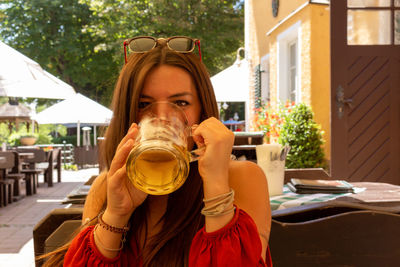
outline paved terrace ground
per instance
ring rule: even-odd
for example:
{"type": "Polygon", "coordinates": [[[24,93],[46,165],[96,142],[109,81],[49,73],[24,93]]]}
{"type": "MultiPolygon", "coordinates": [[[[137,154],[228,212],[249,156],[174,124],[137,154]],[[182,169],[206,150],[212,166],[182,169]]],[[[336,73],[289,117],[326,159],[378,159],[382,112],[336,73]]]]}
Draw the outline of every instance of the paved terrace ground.
{"type": "Polygon", "coordinates": [[[35,225],[47,214],[52,210],[56,208],[63,208],[68,206],[60,203],[74,188],[84,183],[93,175],[98,174],[98,168],[90,168],[77,171],[62,171],[62,183],[57,183],[56,180],[57,175],[54,175],[54,187],[47,187],[43,182],[43,176],[39,176],[39,184],[38,191],[36,195],[26,197],[20,200],[0,209],[0,267],[34,267],[34,254],[32,232],[35,225]]]}

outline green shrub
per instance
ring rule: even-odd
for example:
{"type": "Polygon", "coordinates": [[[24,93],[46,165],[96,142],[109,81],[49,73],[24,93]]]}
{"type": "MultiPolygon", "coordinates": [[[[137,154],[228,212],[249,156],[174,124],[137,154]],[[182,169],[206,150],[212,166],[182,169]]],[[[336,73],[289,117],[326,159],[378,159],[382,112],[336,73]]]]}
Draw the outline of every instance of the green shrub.
{"type": "Polygon", "coordinates": [[[37,138],[36,144],[51,144],[52,142],[52,136],[48,134],[38,132],[40,133],[37,136],[38,140],[37,138]]]}
{"type": "MultiPolygon", "coordinates": [[[[77,135],[69,135],[71,136],[66,136],[54,137],[52,141],[53,141],[54,144],[63,144],[63,141],[66,141],[66,144],[71,144],[75,146],[77,146],[77,135]]],[[[94,134],[90,134],[90,142],[92,146],[93,144],[93,138],[94,134]]],[[[84,144],[83,143],[83,134],[81,134],[80,137],[80,145],[84,144]]]]}
{"type": "Polygon", "coordinates": [[[313,119],[313,114],[310,107],[304,104],[297,104],[286,116],[279,135],[278,142],[283,145],[288,144],[291,148],[286,160],[286,168],[312,168],[325,167],[324,151],[323,151],[322,146],[324,142],[323,137],[323,132],[313,119]]]}
{"type": "Polygon", "coordinates": [[[69,170],[76,171],[78,170],[78,166],[75,164],[63,164],[62,167],[64,170],[69,170]]]}
{"type": "Polygon", "coordinates": [[[76,143],[77,136],[75,135],[71,136],[64,136],[54,137],[53,139],[53,143],[56,144],[63,144],[63,141],[66,141],[66,144],[73,144],[75,147],[77,142],[76,143]]]}

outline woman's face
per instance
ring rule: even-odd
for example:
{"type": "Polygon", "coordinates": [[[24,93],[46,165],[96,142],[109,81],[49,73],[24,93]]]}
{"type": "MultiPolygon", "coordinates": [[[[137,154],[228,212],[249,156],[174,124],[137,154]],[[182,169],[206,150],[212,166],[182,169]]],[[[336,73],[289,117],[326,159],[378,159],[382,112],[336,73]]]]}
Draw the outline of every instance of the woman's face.
{"type": "Polygon", "coordinates": [[[162,65],[152,69],[145,79],[144,85],[139,100],[139,115],[141,109],[154,102],[159,102],[161,101],[173,103],[180,107],[185,112],[189,125],[198,124],[200,123],[201,106],[195,86],[191,76],[188,72],[181,68],[168,65],[162,65]]]}

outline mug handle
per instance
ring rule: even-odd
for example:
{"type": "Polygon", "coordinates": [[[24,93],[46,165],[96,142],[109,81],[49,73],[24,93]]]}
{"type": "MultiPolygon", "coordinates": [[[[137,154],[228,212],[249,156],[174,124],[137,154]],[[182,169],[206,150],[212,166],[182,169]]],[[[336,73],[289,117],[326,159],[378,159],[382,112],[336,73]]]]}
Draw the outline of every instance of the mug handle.
{"type": "MultiPolygon", "coordinates": [[[[205,146],[203,146],[189,152],[190,157],[189,162],[193,162],[198,160],[200,156],[204,154],[205,146]]],[[[193,131],[200,125],[196,124],[191,125],[193,126],[188,127],[188,136],[193,136],[193,131]]]]}
{"type": "Polygon", "coordinates": [[[193,150],[189,152],[190,157],[189,162],[193,162],[198,160],[200,156],[204,154],[205,148],[205,146],[198,148],[193,150]]]}

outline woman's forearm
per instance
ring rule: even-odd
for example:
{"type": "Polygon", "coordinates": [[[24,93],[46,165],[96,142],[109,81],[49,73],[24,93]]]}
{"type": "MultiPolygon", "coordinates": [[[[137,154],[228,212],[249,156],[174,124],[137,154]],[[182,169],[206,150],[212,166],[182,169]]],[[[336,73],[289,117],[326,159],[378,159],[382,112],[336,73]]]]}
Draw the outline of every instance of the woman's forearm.
{"type": "Polygon", "coordinates": [[[100,215],[99,222],[96,226],[93,232],[95,242],[96,246],[103,256],[109,258],[113,258],[117,256],[119,252],[124,246],[126,233],[127,232],[123,233],[119,231],[115,231],[114,229],[124,229],[128,223],[130,217],[126,216],[122,217],[113,215],[106,209],[105,213],[100,215]]]}
{"type": "MultiPolygon", "coordinates": [[[[218,230],[222,228],[229,223],[232,219],[234,215],[233,203],[225,208],[225,211],[231,210],[233,211],[223,215],[213,216],[205,216],[205,228],[207,232],[213,232],[218,230]]],[[[219,184],[212,182],[209,183],[206,181],[203,182],[204,195],[204,199],[210,199],[228,193],[231,189],[228,182],[219,184]]],[[[205,208],[206,208],[216,203],[214,201],[210,202],[205,202],[205,208]]],[[[223,179],[226,181],[229,179],[223,179]]]]}

